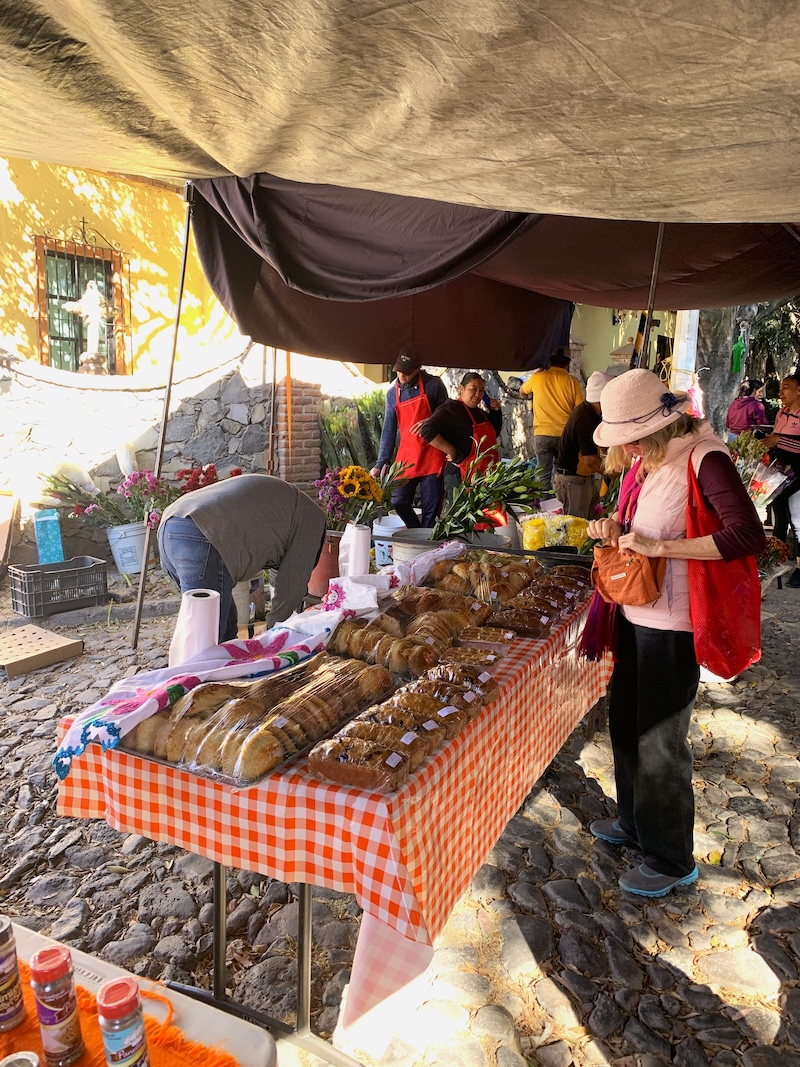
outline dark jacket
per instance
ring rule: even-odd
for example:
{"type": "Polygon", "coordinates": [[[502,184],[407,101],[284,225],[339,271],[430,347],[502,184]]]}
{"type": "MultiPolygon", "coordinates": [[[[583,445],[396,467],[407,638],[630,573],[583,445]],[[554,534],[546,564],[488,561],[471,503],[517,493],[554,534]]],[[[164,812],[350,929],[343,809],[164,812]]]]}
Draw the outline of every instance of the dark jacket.
{"type": "MultiPolygon", "coordinates": [[[[424,424],[420,435],[429,443],[439,434],[457,450],[456,463],[461,463],[471,452],[473,441],[473,422],[463,403],[459,400],[447,400],[424,424]]],[[[480,405],[471,411],[477,423],[489,422],[499,436],[502,425],[502,411],[489,409],[480,405]]]]}

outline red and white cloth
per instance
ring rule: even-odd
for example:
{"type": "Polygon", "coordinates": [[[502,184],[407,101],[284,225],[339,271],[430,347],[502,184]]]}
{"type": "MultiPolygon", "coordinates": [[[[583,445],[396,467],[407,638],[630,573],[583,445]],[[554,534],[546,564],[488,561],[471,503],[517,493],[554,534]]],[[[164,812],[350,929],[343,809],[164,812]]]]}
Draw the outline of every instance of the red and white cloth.
{"type": "MultiPolygon", "coordinates": [[[[531,788],[583,716],[605,692],[612,665],[610,658],[591,664],[577,657],[586,606],[541,641],[518,639],[495,670],[501,693],[466,729],[431,758],[395,794],[381,795],[323,782],[310,775],[304,757],[252,787],[237,789],[131,754],[89,746],[59,786],[58,814],[83,818],[104,818],[115,829],[174,844],[232,867],[264,873],[285,882],[299,881],[354,894],[365,913],[402,937],[390,939],[395,948],[408,941],[409,961],[395,955],[391,969],[383,950],[371,951],[365,932],[382,928],[372,922],[363,924],[346,1007],[353,1020],[404,983],[425,959],[416,948],[433,944],[454,905],[531,788]]],[[[60,737],[69,727],[71,719],[60,723],[60,737]]]]}

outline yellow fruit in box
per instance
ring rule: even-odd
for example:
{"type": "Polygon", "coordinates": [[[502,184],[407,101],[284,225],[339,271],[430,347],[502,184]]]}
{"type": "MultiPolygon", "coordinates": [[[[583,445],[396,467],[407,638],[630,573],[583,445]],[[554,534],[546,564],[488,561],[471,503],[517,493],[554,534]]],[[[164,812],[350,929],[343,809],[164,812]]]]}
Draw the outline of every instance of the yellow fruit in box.
{"type": "Polygon", "coordinates": [[[559,545],[567,545],[579,548],[584,542],[589,521],[579,517],[564,515],[543,515],[526,520],[523,525],[523,550],[531,551],[559,545]]]}

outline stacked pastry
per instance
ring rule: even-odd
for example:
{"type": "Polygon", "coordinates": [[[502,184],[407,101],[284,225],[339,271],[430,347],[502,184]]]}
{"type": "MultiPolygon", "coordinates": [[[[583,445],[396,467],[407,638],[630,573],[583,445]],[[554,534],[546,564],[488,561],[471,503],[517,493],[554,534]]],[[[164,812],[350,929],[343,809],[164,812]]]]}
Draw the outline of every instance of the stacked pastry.
{"type": "Polygon", "coordinates": [[[558,572],[544,571],[514,597],[502,611],[495,613],[492,620],[493,624],[506,628],[524,636],[539,638],[546,636],[557,621],[566,614],[571,612],[590,591],[591,587],[586,570],[577,567],[557,568],[558,572]],[[580,573],[563,573],[568,570],[580,573]]]}
{"type": "Polygon", "coordinates": [[[492,604],[504,604],[511,600],[521,589],[525,588],[540,569],[538,563],[514,556],[492,553],[477,559],[478,553],[463,559],[441,561],[435,564],[429,573],[428,580],[435,589],[472,596],[492,604]]]}
{"type": "Polygon", "coordinates": [[[292,672],[242,685],[214,683],[198,686],[175,704],[171,711],[161,712],[141,723],[125,739],[125,747],[146,755],[152,755],[203,774],[222,777],[238,784],[250,784],[331,731],[365,705],[390,693],[394,684],[390,674],[384,667],[322,655],[306,671],[292,672]]]}
{"type": "Polygon", "coordinates": [[[490,675],[476,667],[439,666],[402,688],[386,700],[363,711],[331,738],[320,742],[309,752],[308,763],[310,771],[323,779],[357,788],[383,792],[393,791],[446,741],[454,737],[479,714],[482,707],[497,695],[497,687],[490,675]]]}
{"type": "Polygon", "coordinates": [[[466,603],[456,606],[449,606],[431,597],[428,603],[425,596],[417,596],[414,602],[419,605],[413,614],[406,612],[407,603],[397,604],[368,623],[361,620],[346,620],[339,625],[330,642],[330,651],[336,654],[383,665],[393,674],[401,678],[417,677],[438,661],[438,656],[451,645],[459,633],[475,618],[466,603]]]}

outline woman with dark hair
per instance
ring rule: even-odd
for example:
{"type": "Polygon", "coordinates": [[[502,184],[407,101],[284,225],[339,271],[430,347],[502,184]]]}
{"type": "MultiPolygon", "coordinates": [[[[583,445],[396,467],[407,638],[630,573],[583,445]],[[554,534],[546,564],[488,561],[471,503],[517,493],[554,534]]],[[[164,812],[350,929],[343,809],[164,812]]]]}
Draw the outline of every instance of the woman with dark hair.
{"type": "Polygon", "coordinates": [[[787,584],[790,588],[800,588],[800,373],[796,371],[783,378],[779,393],[781,407],[776,416],[773,434],[765,438],[764,444],[770,451],[772,458],[793,471],[795,477],[771,503],[774,520],[773,535],[783,541],[787,540],[790,522],[795,533],[796,568],[787,584]]]}
{"type": "Polygon", "coordinates": [[[765,408],[761,398],[764,392],[764,383],[759,379],[747,379],[741,385],[738,396],[732,403],[727,411],[726,425],[732,437],[755,427],[765,425],[768,421],[765,408]]]}
{"type": "Polygon", "coordinates": [[[490,462],[499,459],[497,437],[502,425],[502,413],[497,398],[485,399],[485,383],[483,377],[475,372],[468,372],[462,378],[457,399],[449,400],[434,411],[430,417],[412,427],[412,433],[417,433],[428,443],[444,452],[449,460],[459,466],[463,480],[469,464],[475,458],[479,447],[481,454],[479,469],[485,471],[490,462]]]}
{"type": "Polygon", "coordinates": [[[758,554],[765,546],[764,530],[726,448],[707,422],[689,415],[690,397],[665,391],[664,383],[650,370],[633,369],[612,380],[602,391],[602,421],[593,434],[596,444],[608,450],[604,469],[611,474],[630,468],[623,480],[617,514],[590,522],[587,533],[627,552],[667,560],[660,594],[651,605],[617,607],[616,661],[610,687],[609,719],[617,797],[618,817],[595,820],[588,827],[594,836],[619,846],[634,846],[643,853],[644,861],[621,875],[619,885],[631,894],[658,897],[698,879],[693,853],[694,800],[692,785],[693,760],[687,737],[699,680],[689,588],[689,560],[732,560],[758,554]],[[719,518],[721,530],[704,536],[686,537],[690,464],[704,498],[719,518]]]}

